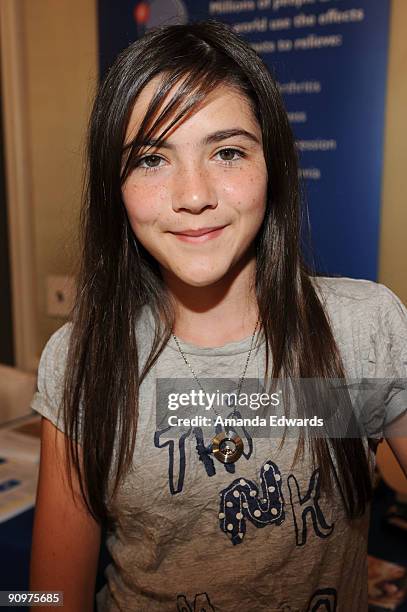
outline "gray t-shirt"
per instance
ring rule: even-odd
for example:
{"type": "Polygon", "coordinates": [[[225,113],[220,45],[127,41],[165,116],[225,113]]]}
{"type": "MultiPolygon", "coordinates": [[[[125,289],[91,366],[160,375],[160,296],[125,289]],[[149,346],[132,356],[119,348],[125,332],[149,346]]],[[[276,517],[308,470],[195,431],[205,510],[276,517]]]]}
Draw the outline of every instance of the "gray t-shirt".
{"type": "MultiPolygon", "coordinates": [[[[209,612],[262,611],[367,611],[367,544],[369,509],[362,518],[348,522],[337,488],[333,498],[328,499],[320,490],[318,466],[313,470],[308,454],[291,468],[297,440],[289,437],[280,451],[278,438],[251,438],[251,453],[245,438],[246,453],[230,468],[215,460],[208,463],[200,459],[197,449],[199,442],[195,428],[173,437],[156,423],[156,380],[192,376],[172,337],[157,362],[141,385],[137,434],[133,465],[110,507],[115,519],[115,529],[108,534],[107,545],[113,560],[106,570],[107,583],[97,595],[98,610],[209,612]]],[[[369,281],[340,278],[318,278],[314,282],[324,304],[343,358],[347,376],[354,378],[407,377],[407,311],[398,298],[385,286],[369,281]]],[[[67,323],[51,336],[42,354],[38,374],[38,390],[32,401],[31,407],[63,429],[59,411],[65,360],[71,325],[67,323]]],[[[205,378],[241,378],[252,336],[214,348],[203,348],[181,341],[182,348],[199,379],[205,383],[205,378]]],[[[371,434],[379,438],[385,425],[407,410],[407,392],[401,388],[378,407],[370,420],[371,434]]],[[[246,377],[262,379],[265,365],[263,336],[256,335],[256,344],[247,367],[246,377]]],[[[141,360],[148,354],[153,332],[151,312],[145,307],[138,331],[143,351],[141,360]]],[[[365,449],[372,461],[372,474],[375,458],[366,442],[365,449]]]]}

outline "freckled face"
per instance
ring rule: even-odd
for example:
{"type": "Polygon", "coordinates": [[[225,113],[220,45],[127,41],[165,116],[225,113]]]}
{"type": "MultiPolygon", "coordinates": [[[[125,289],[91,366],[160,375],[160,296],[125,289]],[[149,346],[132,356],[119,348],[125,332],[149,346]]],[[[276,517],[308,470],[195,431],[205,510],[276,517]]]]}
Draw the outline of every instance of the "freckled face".
{"type": "MultiPolygon", "coordinates": [[[[263,152],[261,129],[249,106],[247,99],[230,87],[220,86],[208,96],[198,110],[173,128],[160,148],[141,149],[137,163],[130,171],[122,190],[122,196],[134,234],[159,264],[164,278],[169,279],[174,276],[187,284],[197,287],[207,286],[226,278],[251,247],[264,217],[267,191],[267,170],[263,152]],[[207,232],[200,236],[187,236],[182,233],[203,228],[223,228],[207,232]]],[[[136,133],[159,81],[157,76],[144,88],[136,102],[128,126],[125,142],[129,143],[136,133]]]]}

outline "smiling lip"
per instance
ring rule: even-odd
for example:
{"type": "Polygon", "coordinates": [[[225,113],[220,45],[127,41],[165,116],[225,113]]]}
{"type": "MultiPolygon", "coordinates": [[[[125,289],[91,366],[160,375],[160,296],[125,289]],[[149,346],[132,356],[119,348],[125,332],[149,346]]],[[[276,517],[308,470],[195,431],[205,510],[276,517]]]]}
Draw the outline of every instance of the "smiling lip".
{"type": "Polygon", "coordinates": [[[204,235],[209,233],[223,228],[225,226],[217,226],[215,227],[206,227],[194,230],[188,230],[176,232],[172,232],[173,234],[187,236],[195,237],[204,235]]]}
{"type": "Polygon", "coordinates": [[[172,232],[178,240],[185,242],[194,243],[201,243],[215,238],[221,233],[225,226],[217,226],[219,227],[202,228],[198,230],[185,230],[185,232],[172,232]]]}

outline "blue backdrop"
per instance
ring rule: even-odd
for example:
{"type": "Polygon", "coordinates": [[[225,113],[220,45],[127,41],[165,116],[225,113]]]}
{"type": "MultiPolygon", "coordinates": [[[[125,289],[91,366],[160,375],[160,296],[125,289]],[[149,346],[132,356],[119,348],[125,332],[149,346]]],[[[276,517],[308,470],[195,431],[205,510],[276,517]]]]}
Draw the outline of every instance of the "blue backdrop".
{"type": "Polygon", "coordinates": [[[103,75],[117,53],[151,27],[164,23],[181,23],[211,17],[230,24],[256,49],[274,74],[280,85],[300,152],[300,162],[309,207],[313,242],[317,266],[321,272],[377,280],[386,84],[390,0],[153,0],[112,2],[108,0],[99,0],[100,70],[103,75]]]}

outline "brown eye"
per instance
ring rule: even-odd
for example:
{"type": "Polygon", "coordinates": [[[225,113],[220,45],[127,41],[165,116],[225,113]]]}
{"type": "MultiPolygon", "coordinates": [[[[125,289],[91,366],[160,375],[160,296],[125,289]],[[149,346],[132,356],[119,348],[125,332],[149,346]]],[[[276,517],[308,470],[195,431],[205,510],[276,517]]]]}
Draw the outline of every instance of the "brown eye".
{"type": "Polygon", "coordinates": [[[141,166],[145,163],[147,165],[143,167],[156,167],[159,165],[161,158],[157,155],[149,155],[144,157],[139,160],[138,165],[141,166]]]}
{"type": "Polygon", "coordinates": [[[146,171],[145,173],[157,171],[162,168],[164,164],[159,163],[165,161],[160,155],[154,154],[145,155],[136,160],[134,166],[137,169],[146,171]]]}
{"type": "Polygon", "coordinates": [[[241,151],[234,148],[227,148],[220,150],[217,154],[221,156],[222,161],[229,162],[236,161],[244,156],[242,152],[241,151]]]}

